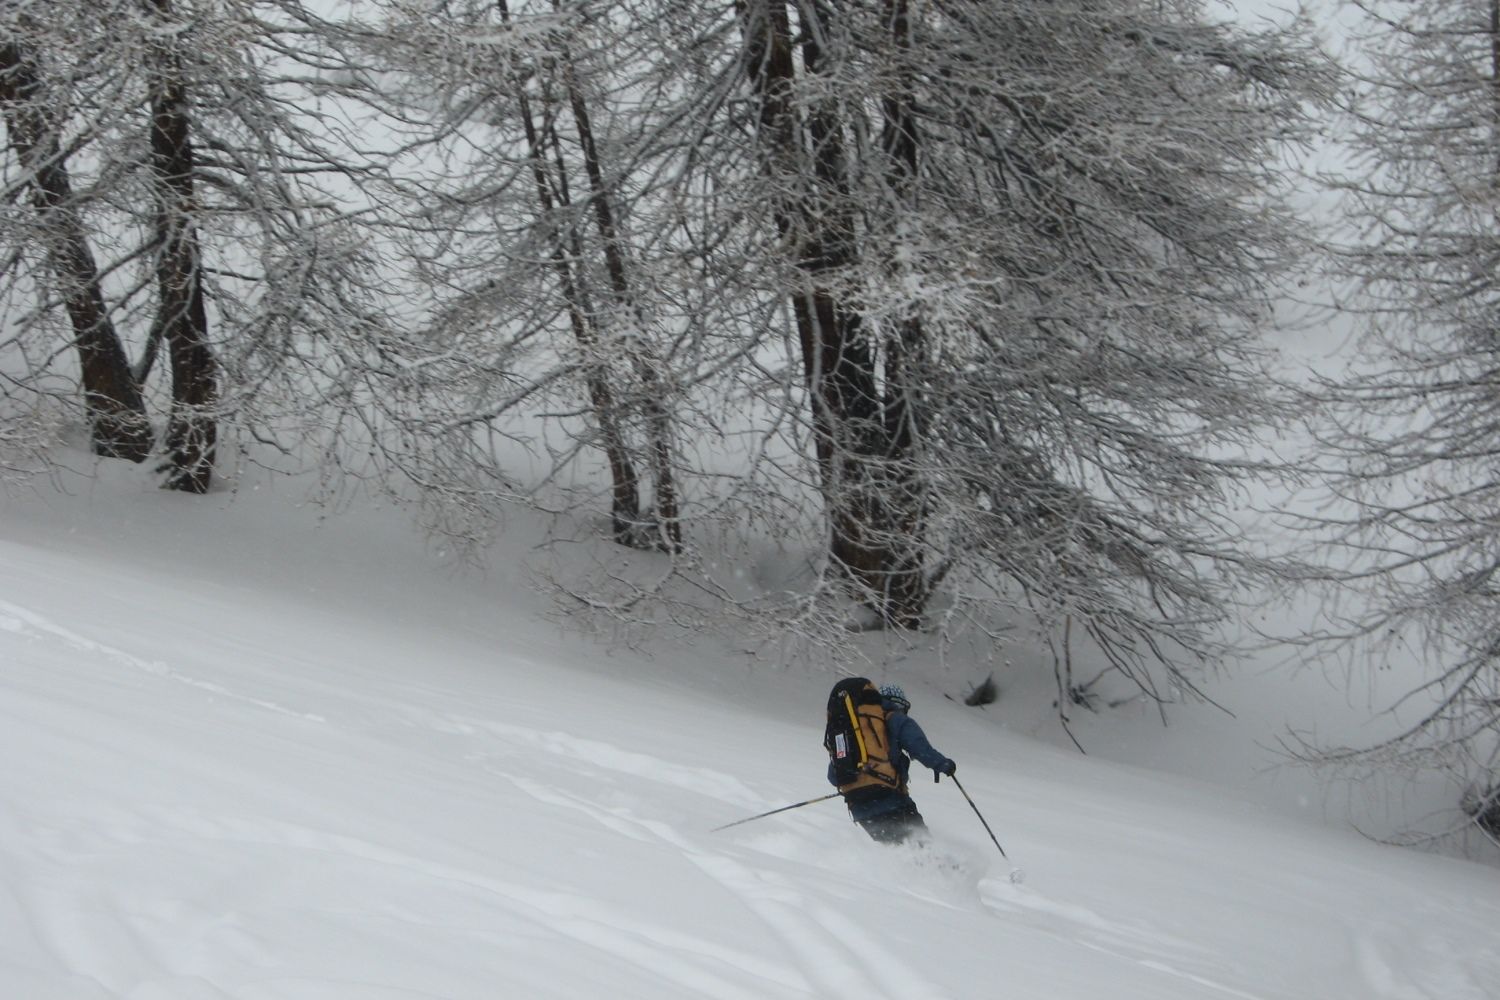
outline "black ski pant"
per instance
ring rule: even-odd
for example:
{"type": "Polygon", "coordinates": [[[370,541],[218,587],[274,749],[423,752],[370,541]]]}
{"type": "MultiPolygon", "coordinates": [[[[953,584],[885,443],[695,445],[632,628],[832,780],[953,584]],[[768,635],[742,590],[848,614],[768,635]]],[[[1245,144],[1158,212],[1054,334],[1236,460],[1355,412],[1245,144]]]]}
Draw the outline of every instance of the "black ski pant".
{"type": "Polygon", "coordinates": [[[856,822],[876,841],[889,844],[901,844],[913,835],[927,833],[927,827],[914,802],[909,796],[901,795],[902,801],[893,808],[865,818],[856,818],[856,822]]]}

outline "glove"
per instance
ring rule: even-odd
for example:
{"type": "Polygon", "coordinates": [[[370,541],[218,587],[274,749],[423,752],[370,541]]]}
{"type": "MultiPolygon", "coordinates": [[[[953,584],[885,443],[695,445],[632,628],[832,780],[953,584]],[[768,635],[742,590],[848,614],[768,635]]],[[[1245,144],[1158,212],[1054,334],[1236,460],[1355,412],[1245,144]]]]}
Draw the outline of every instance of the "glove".
{"type": "Polygon", "coordinates": [[[941,773],[952,777],[956,771],[956,762],[951,759],[947,759],[941,768],[941,773]]]}

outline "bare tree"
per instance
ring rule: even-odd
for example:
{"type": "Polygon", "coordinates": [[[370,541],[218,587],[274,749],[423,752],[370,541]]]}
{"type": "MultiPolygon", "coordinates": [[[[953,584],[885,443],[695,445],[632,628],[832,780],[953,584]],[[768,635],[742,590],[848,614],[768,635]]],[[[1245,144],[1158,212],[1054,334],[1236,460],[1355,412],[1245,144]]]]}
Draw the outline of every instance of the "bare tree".
{"type": "MultiPolygon", "coordinates": [[[[638,473],[620,425],[622,415],[605,364],[591,364],[583,376],[612,478],[611,495],[612,536],[617,543],[630,545],[639,537],[642,524],[638,473]]],[[[526,140],[526,150],[536,187],[540,219],[557,220],[559,212],[571,211],[571,185],[552,113],[540,125],[534,115],[525,77],[517,72],[512,79],[519,118],[526,140]]],[[[577,271],[582,266],[583,248],[574,221],[568,225],[566,239],[562,233],[554,234],[551,256],[574,337],[584,355],[597,355],[600,349],[596,314],[587,293],[586,278],[577,271]]],[[[505,0],[496,0],[502,24],[510,27],[513,23],[505,0]]],[[[623,273],[617,261],[611,271],[614,279],[623,273]]],[[[605,204],[602,208],[607,221],[609,209],[605,204]]],[[[591,177],[598,173],[596,163],[591,177]]]]}
{"type": "Polygon", "coordinates": [[[1216,655],[1213,624],[1232,610],[1233,582],[1251,562],[1222,512],[1229,489],[1270,469],[1250,455],[1258,429],[1292,417],[1292,399],[1269,374],[1256,339],[1278,276],[1302,251],[1291,213],[1278,204],[1277,150],[1311,129],[1310,109],[1325,96],[1331,78],[1300,26],[1254,33],[1204,20],[1194,4],[854,4],[765,0],[744,4],[745,67],[757,110],[763,184],[783,251],[797,266],[790,293],[809,391],[834,557],[881,622],[916,624],[939,584],[1081,627],[1113,664],[1157,698],[1172,695],[1147,667],[1162,664],[1173,687],[1192,686],[1174,663],[1216,655]]]}
{"type": "MultiPolygon", "coordinates": [[[[797,285],[789,290],[812,411],[813,434],[830,528],[829,556],[885,623],[915,625],[928,598],[921,563],[909,542],[918,526],[893,506],[911,507],[909,489],[898,489],[891,467],[903,465],[910,447],[909,425],[896,411],[906,395],[899,381],[899,355],[889,355],[891,400],[879,384],[878,355],[857,300],[841,286],[860,266],[857,206],[851,198],[850,154],[836,94],[839,81],[830,78],[825,45],[832,29],[831,10],[810,4],[799,11],[805,21],[800,42],[793,42],[793,18],[786,2],[753,2],[745,5],[746,66],[758,106],[762,159],[774,198],[776,230],[798,275],[797,285]],[[803,82],[816,96],[804,103],[798,94],[803,82]]],[[[914,164],[914,136],[904,137],[912,162],[898,161],[904,171],[914,164]]],[[[914,322],[906,327],[908,336],[920,329],[914,322]]]]}
{"type": "MultiPolygon", "coordinates": [[[[673,417],[663,396],[663,379],[658,358],[646,337],[648,321],[645,304],[634,289],[627,264],[628,249],[619,228],[612,181],[606,177],[589,108],[571,46],[564,42],[559,47],[557,66],[570,111],[589,194],[588,200],[600,239],[600,249],[614,302],[613,325],[624,327],[613,337],[641,385],[639,404],[646,418],[646,435],[655,480],[656,522],[655,539],[637,530],[636,544],[658,544],[677,552],[683,542],[674,471],[673,443],[673,417]]],[[[566,170],[566,158],[554,131],[553,140],[560,172],[566,170]]],[[[561,12],[560,0],[552,0],[553,12],[561,12]]],[[[564,22],[559,33],[566,37],[568,25],[564,22]]]]}
{"type": "Polygon", "coordinates": [[[1302,746],[1310,758],[1352,767],[1403,765],[1420,771],[1446,773],[1467,787],[1466,810],[1476,824],[1492,823],[1500,774],[1500,551],[1494,526],[1500,514],[1500,468],[1495,459],[1500,378],[1493,320],[1500,301],[1500,229],[1494,212],[1500,192],[1500,5],[1496,1],[1372,3],[1350,5],[1363,14],[1349,114],[1357,157],[1348,173],[1334,180],[1349,208],[1349,237],[1337,261],[1360,291],[1346,306],[1364,325],[1366,352],[1346,381],[1324,386],[1335,413],[1324,443],[1340,460],[1334,488],[1353,514],[1330,513],[1315,524],[1332,538],[1333,551],[1319,576],[1356,592],[1322,637],[1349,651],[1376,651],[1371,663],[1424,667],[1424,680],[1391,708],[1401,725],[1389,738],[1369,746],[1302,746]]]}
{"type": "Polygon", "coordinates": [[[417,229],[396,221],[391,230],[432,293],[431,308],[407,349],[419,355],[459,341],[469,345],[471,364],[409,387],[411,409],[435,428],[429,446],[398,460],[412,470],[436,464],[447,471],[439,479],[417,474],[435,511],[456,515],[443,530],[461,535],[483,535],[496,511],[486,504],[514,499],[530,488],[544,506],[558,502],[549,490],[572,476],[586,450],[597,443],[606,461],[612,539],[628,546],[677,550],[683,546],[674,423],[675,378],[657,349],[662,327],[657,298],[644,294],[633,276],[641,246],[627,234],[621,176],[605,143],[613,120],[596,122],[593,61],[607,51],[611,25],[551,2],[517,5],[487,0],[478,3],[393,7],[386,20],[370,24],[367,45],[393,73],[391,116],[405,119],[413,105],[423,108],[430,125],[413,122],[403,133],[423,164],[412,174],[393,167],[390,180],[400,202],[432,221],[417,229]],[[505,439],[524,445],[541,438],[552,452],[530,487],[518,485],[488,443],[505,439]],[[556,406],[538,423],[535,409],[556,406]],[[433,162],[455,165],[435,172],[433,162]]]}
{"type": "Polygon", "coordinates": [[[0,102],[10,146],[15,155],[15,173],[6,172],[8,200],[27,190],[36,215],[34,225],[20,219],[12,230],[6,272],[15,277],[29,247],[39,246],[53,278],[42,285],[54,287],[71,326],[94,451],[99,455],[141,461],[150,453],[152,434],[143,398],[105,303],[98,264],[69,173],[62,135],[71,123],[65,120],[65,87],[49,87],[37,45],[46,36],[25,4],[7,3],[4,24],[8,37],[0,46],[0,102]]]}
{"type": "Polygon", "coordinates": [[[171,0],[142,0],[155,31],[147,58],[150,101],[150,168],[156,204],[156,269],[159,288],[156,321],[150,339],[166,341],[172,374],[172,406],[166,434],[168,488],[205,494],[211,483],[217,433],[218,366],[210,346],[200,247],[194,214],[197,208],[195,172],[198,165],[193,146],[188,90],[178,46],[185,26],[175,20],[171,0]]]}
{"type": "Polygon", "coordinates": [[[74,336],[89,363],[85,367],[85,401],[124,400],[133,422],[130,457],[143,458],[151,444],[148,411],[165,409],[163,485],[197,493],[209,489],[226,419],[238,438],[321,460],[349,428],[368,445],[367,414],[351,420],[349,372],[330,369],[330,359],[369,350],[383,282],[377,272],[377,252],[355,230],[374,162],[342,115],[366,89],[346,31],[295,0],[250,6],[213,0],[113,0],[104,4],[10,4],[5,11],[17,28],[8,55],[6,126],[16,157],[6,163],[8,191],[34,190],[35,221],[18,212],[7,213],[3,238],[12,251],[3,275],[7,297],[29,303],[10,341],[29,358],[16,372],[16,393],[49,392],[58,353],[47,349],[60,311],[71,317],[74,336]],[[25,271],[26,247],[43,245],[64,281],[50,286],[25,271]],[[157,349],[165,347],[169,385],[165,394],[152,388],[157,349]],[[136,390],[97,386],[101,364],[136,390]],[[46,104],[14,100],[38,84],[46,89],[46,104]]]}

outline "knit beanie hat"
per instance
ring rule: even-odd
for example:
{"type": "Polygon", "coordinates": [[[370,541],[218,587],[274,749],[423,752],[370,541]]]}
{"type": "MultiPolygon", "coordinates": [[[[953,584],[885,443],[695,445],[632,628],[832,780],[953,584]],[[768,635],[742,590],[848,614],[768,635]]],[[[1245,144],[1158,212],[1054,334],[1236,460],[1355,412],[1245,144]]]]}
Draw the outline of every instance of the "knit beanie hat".
{"type": "Polygon", "coordinates": [[[896,707],[904,711],[910,709],[910,702],[901,686],[896,684],[883,684],[878,691],[883,699],[889,701],[896,707]]]}

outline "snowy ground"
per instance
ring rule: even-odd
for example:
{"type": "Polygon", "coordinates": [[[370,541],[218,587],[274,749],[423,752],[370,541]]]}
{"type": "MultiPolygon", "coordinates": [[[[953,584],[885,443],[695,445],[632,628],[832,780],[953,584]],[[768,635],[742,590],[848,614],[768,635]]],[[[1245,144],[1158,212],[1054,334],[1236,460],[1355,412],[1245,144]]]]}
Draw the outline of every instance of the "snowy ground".
{"type": "MultiPolygon", "coordinates": [[[[1261,793],[1066,752],[973,710],[939,696],[958,680],[903,668],[915,715],[946,754],[1027,880],[1018,886],[956,787],[918,781],[915,793],[937,837],[929,852],[876,847],[830,801],[715,834],[710,827],[824,792],[819,736],[829,675],[754,662],[711,643],[654,657],[605,650],[537,618],[542,605],[503,571],[479,581],[446,571],[394,514],[358,513],[325,522],[276,496],[164,496],[125,474],[104,484],[0,499],[0,999],[10,1000],[494,1000],[500,998],[759,1000],[805,997],[1210,1000],[1491,1000],[1500,995],[1500,871],[1374,844],[1350,833],[1287,816],[1261,793]]],[[[1181,727],[1177,740],[1214,733],[1211,720],[1181,727]]]]}

